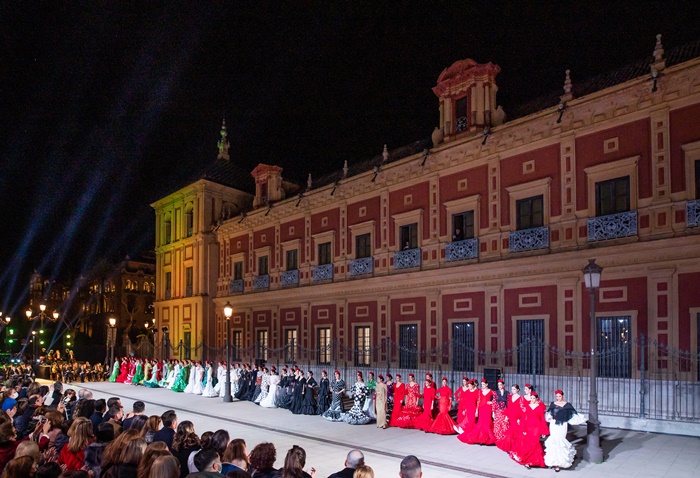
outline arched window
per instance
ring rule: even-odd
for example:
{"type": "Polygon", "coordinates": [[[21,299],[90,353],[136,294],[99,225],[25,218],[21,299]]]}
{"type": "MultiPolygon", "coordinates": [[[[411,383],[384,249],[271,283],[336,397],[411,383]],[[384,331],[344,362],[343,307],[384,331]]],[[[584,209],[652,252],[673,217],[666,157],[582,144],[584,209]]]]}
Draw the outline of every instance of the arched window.
{"type": "Polygon", "coordinates": [[[185,208],[185,225],[186,229],[185,233],[186,237],[192,237],[194,230],[194,216],[193,205],[192,203],[188,203],[185,208]]]}
{"type": "Polygon", "coordinates": [[[126,283],[126,290],[131,290],[132,286],[131,280],[127,280],[126,283]]]}

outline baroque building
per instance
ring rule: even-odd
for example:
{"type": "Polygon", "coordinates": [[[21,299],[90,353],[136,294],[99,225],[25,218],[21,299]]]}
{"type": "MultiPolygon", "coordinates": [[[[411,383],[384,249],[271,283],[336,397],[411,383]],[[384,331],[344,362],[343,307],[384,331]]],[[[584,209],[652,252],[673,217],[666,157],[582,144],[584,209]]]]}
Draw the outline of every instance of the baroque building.
{"type": "MultiPolygon", "coordinates": [[[[604,268],[596,309],[598,348],[617,347],[644,336],[666,346],[698,352],[700,328],[700,126],[700,41],[664,52],[659,35],[653,57],[577,84],[566,70],[562,91],[519,106],[506,114],[497,102],[499,66],[462,59],[443,71],[434,88],[440,121],[430,140],[420,141],[349,166],[301,186],[283,180],[281,167],[261,163],[251,172],[243,171],[231,156],[224,124],[217,160],[201,179],[154,203],[156,222],[156,326],[168,332],[170,345],[181,345],[192,358],[220,358],[228,332],[222,307],[229,302],[234,310],[229,326],[237,359],[270,358],[270,350],[296,350],[309,363],[331,364],[332,358],[356,366],[419,367],[426,364],[446,369],[475,370],[491,365],[518,369],[520,361],[534,362],[537,371],[556,374],[563,362],[546,353],[485,361],[459,351],[465,346],[486,353],[513,350],[530,340],[564,353],[586,351],[590,342],[589,301],[581,272],[592,257],[604,268]],[[405,350],[427,351],[410,356],[405,350]]],[[[633,348],[620,374],[634,377],[642,359],[633,348]]],[[[283,360],[302,358],[285,353],[283,360]]]]}

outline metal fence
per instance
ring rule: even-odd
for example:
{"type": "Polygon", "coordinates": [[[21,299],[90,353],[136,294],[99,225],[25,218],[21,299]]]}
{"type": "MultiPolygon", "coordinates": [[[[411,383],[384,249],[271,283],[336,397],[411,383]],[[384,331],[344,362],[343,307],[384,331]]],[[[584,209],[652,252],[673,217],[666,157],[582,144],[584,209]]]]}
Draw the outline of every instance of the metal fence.
{"type": "MultiPolygon", "coordinates": [[[[258,342],[249,347],[231,347],[231,357],[234,362],[261,362],[281,368],[285,365],[296,365],[305,370],[312,370],[317,378],[324,368],[331,374],[337,369],[345,381],[353,383],[356,371],[401,374],[405,381],[409,373],[413,373],[421,384],[427,372],[431,372],[437,382],[445,375],[453,391],[460,386],[462,377],[477,378],[488,377],[492,383],[499,377],[508,385],[529,383],[534,386],[544,401],[552,400],[554,390],[561,389],[575,408],[585,413],[588,409],[590,378],[590,353],[565,351],[534,339],[525,339],[515,348],[503,351],[489,352],[476,349],[468,342],[454,340],[427,350],[418,349],[412,331],[405,331],[409,340],[402,341],[407,347],[386,338],[377,346],[353,348],[336,339],[330,340],[324,348],[305,348],[294,340],[281,348],[272,348],[258,342]]],[[[597,386],[600,414],[627,417],[696,422],[700,421],[700,362],[698,354],[665,346],[642,337],[598,346],[597,386]]],[[[175,345],[164,342],[157,345],[153,353],[139,355],[185,359],[197,357],[212,360],[226,360],[226,346],[215,348],[203,343],[189,347],[181,342],[175,345]]]]}

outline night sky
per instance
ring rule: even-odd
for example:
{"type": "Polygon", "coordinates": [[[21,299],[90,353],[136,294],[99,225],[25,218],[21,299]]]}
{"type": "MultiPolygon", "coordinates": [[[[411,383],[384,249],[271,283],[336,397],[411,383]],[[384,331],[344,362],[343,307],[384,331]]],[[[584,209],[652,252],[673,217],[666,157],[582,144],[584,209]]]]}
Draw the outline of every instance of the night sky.
{"type": "Polygon", "coordinates": [[[230,2],[35,2],[5,1],[0,6],[2,49],[0,60],[0,214],[4,233],[0,243],[0,310],[18,316],[27,304],[26,293],[30,272],[36,268],[49,277],[70,278],[86,271],[102,257],[115,261],[154,247],[154,216],[149,204],[194,180],[216,158],[221,118],[227,117],[232,159],[251,171],[259,162],[283,166],[285,178],[304,182],[309,171],[318,176],[379,154],[385,142],[392,149],[429,136],[438,122],[438,100],[431,91],[442,69],[463,58],[500,65],[498,102],[507,112],[522,102],[562,88],[565,69],[570,68],[573,82],[649,57],[660,32],[666,49],[700,38],[700,2],[398,2],[394,1],[230,2]]]}

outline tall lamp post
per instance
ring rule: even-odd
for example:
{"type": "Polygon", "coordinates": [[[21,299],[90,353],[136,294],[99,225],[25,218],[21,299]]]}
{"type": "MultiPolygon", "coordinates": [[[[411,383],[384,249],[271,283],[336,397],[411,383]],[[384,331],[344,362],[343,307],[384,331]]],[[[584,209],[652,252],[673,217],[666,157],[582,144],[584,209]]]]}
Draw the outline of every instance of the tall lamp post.
{"type": "Polygon", "coordinates": [[[114,349],[116,338],[116,328],[117,320],[114,316],[110,316],[108,320],[109,327],[108,332],[108,341],[110,348],[110,367],[112,367],[114,362],[114,349]]]}
{"type": "MultiPolygon", "coordinates": [[[[50,315],[46,313],[46,305],[42,303],[39,307],[40,311],[37,315],[33,315],[31,308],[30,308],[25,311],[26,316],[29,321],[40,320],[39,339],[43,346],[43,338],[44,330],[43,328],[45,319],[55,322],[59,319],[59,314],[56,310],[50,315]]],[[[35,346],[34,354],[36,359],[36,337],[34,337],[35,346]]]]}
{"type": "Polygon", "coordinates": [[[223,398],[223,402],[232,402],[233,400],[231,393],[231,368],[230,345],[230,320],[233,312],[233,308],[228,301],[223,310],[226,320],[226,371],[225,394],[223,398]]]}
{"type": "Polygon", "coordinates": [[[589,263],[584,267],[583,271],[585,286],[590,298],[590,351],[591,355],[590,370],[589,420],[587,430],[587,445],[584,451],[584,459],[592,463],[601,463],[603,460],[603,451],[600,445],[600,423],[598,419],[597,376],[597,346],[596,342],[597,336],[597,329],[595,308],[596,302],[596,295],[600,285],[601,276],[603,268],[596,264],[594,259],[589,259],[589,263]]]}
{"type": "Polygon", "coordinates": [[[9,327],[11,321],[11,317],[9,316],[2,318],[3,312],[0,311],[0,323],[4,324],[6,332],[5,335],[5,350],[9,355],[10,351],[10,344],[13,342],[10,342],[10,335],[13,333],[9,327]]]}

